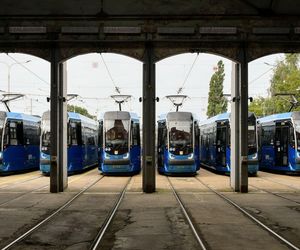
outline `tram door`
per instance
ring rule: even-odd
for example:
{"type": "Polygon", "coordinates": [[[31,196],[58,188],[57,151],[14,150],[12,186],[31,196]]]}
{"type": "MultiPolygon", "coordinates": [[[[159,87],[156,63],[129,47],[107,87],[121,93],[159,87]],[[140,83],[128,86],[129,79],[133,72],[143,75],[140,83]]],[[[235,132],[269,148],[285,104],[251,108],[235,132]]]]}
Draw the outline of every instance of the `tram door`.
{"type": "Polygon", "coordinates": [[[275,148],[274,146],[275,152],[275,165],[278,166],[287,166],[288,164],[288,155],[289,135],[289,126],[285,124],[278,123],[276,124],[275,139],[275,148]]]}
{"type": "Polygon", "coordinates": [[[227,126],[222,125],[217,127],[217,139],[216,143],[217,155],[217,162],[221,165],[225,167],[226,165],[226,148],[227,142],[226,138],[227,132],[227,126]]]}

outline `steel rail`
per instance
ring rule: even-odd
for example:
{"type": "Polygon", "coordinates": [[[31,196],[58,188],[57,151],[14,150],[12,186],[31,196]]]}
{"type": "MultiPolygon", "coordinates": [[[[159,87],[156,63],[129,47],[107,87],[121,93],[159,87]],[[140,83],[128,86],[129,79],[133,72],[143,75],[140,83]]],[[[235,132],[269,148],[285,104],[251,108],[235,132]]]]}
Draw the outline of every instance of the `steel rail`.
{"type": "Polygon", "coordinates": [[[286,184],[279,181],[278,181],[271,179],[273,180],[268,179],[273,177],[270,176],[269,178],[264,176],[257,176],[260,178],[270,182],[276,183],[281,185],[286,186],[294,190],[295,190],[299,191],[300,189],[291,185],[286,184]]]}
{"type": "MultiPolygon", "coordinates": [[[[28,194],[30,194],[39,190],[44,189],[44,188],[49,186],[51,184],[47,184],[42,186],[27,192],[23,193],[16,197],[10,200],[0,203],[0,207],[8,203],[10,203],[10,202],[20,198],[28,194]]],[[[69,184],[77,180],[90,173],[92,171],[89,171],[85,173],[76,178],[75,178],[72,180],[67,183],[69,184]]],[[[42,177],[41,175],[39,178],[42,177]]],[[[35,179],[37,179],[36,177],[35,179]]],[[[24,182],[26,182],[25,180],[24,182]]]]}
{"type": "Polygon", "coordinates": [[[126,190],[132,178],[131,176],[120,194],[113,207],[106,218],[99,231],[93,242],[90,247],[90,250],[96,250],[98,247],[104,235],[112,220],[115,215],[118,208],[120,204],[123,199],[126,192],[126,190]]]}
{"type": "Polygon", "coordinates": [[[7,187],[16,186],[20,184],[22,184],[29,181],[41,178],[43,176],[41,175],[37,175],[39,176],[35,176],[28,179],[22,180],[19,182],[18,181],[16,182],[9,183],[9,181],[2,183],[0,183],[0,185],[4,185],[2,186],[0,186],[0,189],[5,189],[7,187]]]}
{"type": "Polygon", "coordinates": [[[35,189],[29,191],[21,194],[18,196],[10,200],[0,203],[0,206],[2,206],[13,201],[18,199],[28,194],[30,194],[46,187],[50,185],[48,184],[46,185],[44,185],[35,189]]]}
{"type": "Polygon", "coordinates": [[[181,208],[190,226],[197,241],[201,247],[201,249],[205,250],[207,249],[204,244],[196,230],[191,220],[189,215],[186,210],[184,205],[175,189],[172,183],[171,182],[169,177],[167,177],[168,180],[174,195],[176,199],[180,205],[181,208]]]}
{"type": "Polygon", "coordinates": [[[10,243],[1,249],[1,250],[5,250],[9,249],[13,246],[21,241],[39,228],[51,219],[61,211],[69,205],[82,194],[91,187],[101,180],[105,176],[102,176],[96,180],[86,187],[79,192],[63,205],[50,215],[37,224],[26,232],[10,243]]]}
{"type": "Polygon", "coordinates": [[[300,248],[299,248],[287,240],[283,237],[278,234],[266,225],[259,220],[257,219],[240,206],[232,200],[224,195],[213,189],[206,184],[201,180],[199,178],[195,177],[200,183],[206,187],[211,191],[228,202],[230,204],[236,208],[238,210],[248,217],[260,226],[267,231],[277,239],[278,239],[292,249],[296,250],[300,250],[300,248]]]}
{"type": "Polygon", "coordinates": [[[262,188],[260,188],[252,184],[249,184],[249,186],[250,186],[261,191],[268,193],[281,198],[289,201],[294,202],[298,204],[300,204],[300,202],[294,200],[281,195],[277,193],[272,192],[262,188]]]}

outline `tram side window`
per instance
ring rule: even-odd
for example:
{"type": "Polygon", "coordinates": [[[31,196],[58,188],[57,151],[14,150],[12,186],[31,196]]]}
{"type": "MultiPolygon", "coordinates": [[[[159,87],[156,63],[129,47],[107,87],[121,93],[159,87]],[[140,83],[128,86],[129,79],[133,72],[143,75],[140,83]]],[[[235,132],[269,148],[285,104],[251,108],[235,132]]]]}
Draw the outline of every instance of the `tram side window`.
{"type": "Polygon", "coordinates": [[[198,146],[199,144],[200,136],[199,138],[200,134],[200,131],[198,126],[195,122],[194,129],[195,133],[194,131],[194,138],[195,136],[194,140],[195,142],[195,146],[198,146]]]}
{"type": "Polygon", "coordinates": [[[272,126],[264,126],[263,128],[262,126],[261,135],[261,142],[262,146],[265,146],[274,145],[274,127],[272,126]]]}
{"type": "Polygon", "coordinates": [[[99,124],[98,141],[100,147],[102,147],[103,143],[103,122],[102,120],[99,124]]]}
{"type": "Polygon", "coordinates": [[[159,124],[158,125],[158,133],[157,131],[158,135],[158,142],[157,140],[158,147],[160,147],[164,144],[163,131],[163,127],[164,129],[163,125],[159,124]]]}
{"type": "Polygon", "coordinates": [[[8,122],[5,128],[4,142],[4,146],[11,145],[22,145],[23,143],[23,129],[22,122],[8,122]]]}
{"type": "Polygon", "coordinates": [[[24,143],[27,145],[34,145],[36,146],[40,144],[40,133],[39,126],[37,124],[33,124],[27,123],[29,124],[24,123],[24,129],[23,127],[24,135],[24,143]]]}
{"type": "Polygon", "coordinates": [[[87,131],[87,144],[92,146],[96,145],[96,141],[94,135],[93,130],[89,129],[87,131]]]}
{"type": "Polygon", "coordinates": [[[2,150],[2,139],[3,127],[3,123],[5,122],[1,121],[0,122],[0,150],[2,150]]]}
{"type": "Polygon", "coordinates": [[[295,148],[295,142],[294,129],[291,125],[289,128],[290,135],[289,138],[290,136],[289,140],[290,146],[293,148],[295,148]]]}
{"type": "Polygon", "coordinates": [[[82,140],[81,125],[80,123],[70,122],[68,128],[68,145],[82,145],[82,140]]]}
{"type": "Polygon", "coordinates": [[[139,124],[133,123],[132,126],[132,141],[133,145],[140,145],[140,137],[139,128],[139,124]]]}

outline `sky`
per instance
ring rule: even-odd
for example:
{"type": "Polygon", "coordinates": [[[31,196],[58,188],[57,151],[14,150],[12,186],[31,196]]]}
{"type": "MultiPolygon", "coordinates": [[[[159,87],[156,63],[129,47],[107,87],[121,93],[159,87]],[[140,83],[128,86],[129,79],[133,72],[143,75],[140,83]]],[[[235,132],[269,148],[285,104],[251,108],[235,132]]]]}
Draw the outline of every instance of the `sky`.
{"type": "MultiPolygon", "coordinates": [[[[100,54],[93,53],[75,57],[67,61],[67,93],[80,95],[68,103],[86,108],[93,115],[99,115],[105,111],[118,109],[117,105],[110,96],[116,94],[115,87],[119,88],[122,94],[127,94],[133,97],[121,107],[125,110],[135,112],[142,116],[142,104],[138,101],[142,94],[142,63],[129,57],[117,54],[106,53],[100,54]]],[[[156,66],[156,89],[157,95],[160,99],[156,107],[157,115],[175,110],[175,106],[164,96],[176,94],[179,88],[183,88],[181,94],[188,96],[180,110],[194,112],[200,120],[206,119],[206,113],[210,79],[219,60],[223,60],[225,67],[224,94],[231,94],[231,78],[232,62],[225,58],[210,54],[193,54],[189,53],[173,56],[158,62],[156,66]]],[[[24,54],[8,54],[0,53],[0,91],[8,91],[8,75],[10,75],[10,92],[26,94],[22,99],[13,102],[9,105],[12,111],[40,115],[50,107],[45,98],[50,94],[50,63],[40,58],[24,54]]],[[[283,59],[283,54],[276,54],[257,59],[249,64],[249,96],[255,97],[262,96],[267,97],[275,62],[283,59]]],[[[0,104],[0,110],[5,110],[5,106],[0,104]]]]}

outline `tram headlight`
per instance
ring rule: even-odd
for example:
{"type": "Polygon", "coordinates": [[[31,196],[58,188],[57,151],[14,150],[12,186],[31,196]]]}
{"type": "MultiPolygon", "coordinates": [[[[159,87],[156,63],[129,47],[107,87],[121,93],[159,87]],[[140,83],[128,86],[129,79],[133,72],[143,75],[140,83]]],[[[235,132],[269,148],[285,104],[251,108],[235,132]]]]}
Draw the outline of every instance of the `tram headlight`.
{"type": "Polygon", "coordinates": [[[194,155],[192,152],[188,157],[188,159],[193,159],[194,155]]]}
{"type": "Polygon", "coordinates": [[[173,154],[169,153],[169,158],[171,159],[175,159],[175,156],[173,154]]]}
{"type": "Polygon", "coordinates": [[[129,153],[125,153],[127,154],[123,155],[123,159],[128,159],[129,157],[129,153]]]}
{"type": "Polygon", "coordinates": [[[251,158],[253,159],[257,159],[257,153],[253,154],[251,158]]]}

